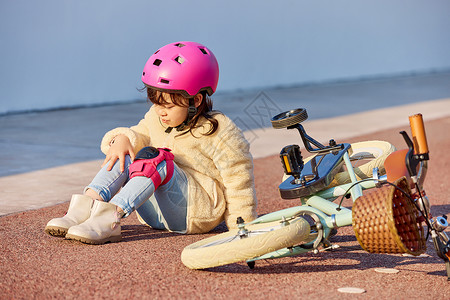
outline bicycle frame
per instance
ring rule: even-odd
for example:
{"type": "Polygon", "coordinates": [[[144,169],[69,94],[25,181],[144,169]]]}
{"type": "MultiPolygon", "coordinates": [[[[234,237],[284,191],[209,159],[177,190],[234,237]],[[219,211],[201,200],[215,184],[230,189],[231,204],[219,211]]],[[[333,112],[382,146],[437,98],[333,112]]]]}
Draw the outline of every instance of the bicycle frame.
{"type": "MultiPolygon", "coordinates": [[[[249,262],[263,259],[276,258],[300,254],[315,250],[320,243],[329,236],[331,229],[351,225],[352,223],[352,210],[331,201],[338,197],[343,196],[349,192],[352,197],[353,202],[362,195],[362,190],[373,188],[376,186],[377,179],[370,180],[358,181],[350,161],[348,151],[342,156],[352,183],[341,185],[324,190],[307,197],[301,199],[302,205],[289,208],[264,215],[249,223],[250,224],[266,223],[286,219],[290,219],[303,214],[311,213],[317,215],[319,219],[319,223],[323,226],[323,233],[319,232],[313,241],[300,246],[296,246],[289,249],[281,249],[247,261],[249,262]]],[[[379,178],[382,180],[386,177],[379,178]]],[[[286,180],[293,180],[289,178],[286,180]]]]}

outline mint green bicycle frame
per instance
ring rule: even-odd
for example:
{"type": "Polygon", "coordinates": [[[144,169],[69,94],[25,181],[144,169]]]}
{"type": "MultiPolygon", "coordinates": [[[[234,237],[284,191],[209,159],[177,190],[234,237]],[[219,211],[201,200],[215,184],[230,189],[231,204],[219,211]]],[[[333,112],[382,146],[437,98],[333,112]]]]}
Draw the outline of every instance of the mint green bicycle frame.
{"type": "MultiPolygon", "coordinates": [[[[342,196],[350,190],[350,192],[353,202],[361,196],[363,189],[367,189],[374,188],[376,184],[376,180],[358,181],[350,161],[348,150],[343,156],[344,162],[351,180],[351,183],[346,184],[330,188],[316,193],[307,197],[301,198],[302,205],[289,208],[264,215],[247,224],[255,224],[279,221],[286,219],[290,219],[308,212],[317,215],[323,227],[323,236],[318,236],[316,239],[322,240],[328,236],[332,228],[347,226],[352,225],[352,210],[341,206],[333,202],[337,197],[342,196]]],[[[263,259],[277,258],[295,255],[308,252],[315,249],[312,247],[296,246],[294,247],[281,249],[246,261],[250,262],[263,259]]]]}

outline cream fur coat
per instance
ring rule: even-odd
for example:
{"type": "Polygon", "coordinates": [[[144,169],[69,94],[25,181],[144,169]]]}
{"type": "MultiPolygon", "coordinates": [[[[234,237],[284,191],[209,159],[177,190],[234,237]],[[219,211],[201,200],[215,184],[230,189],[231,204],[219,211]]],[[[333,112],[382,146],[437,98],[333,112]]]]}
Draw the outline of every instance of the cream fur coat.
{"type": "Polygon", "coordinates": [[[121,134],[126,135],[129,139],[136,153],[145,146],[162,147],[171,149],[175,157],[174,161],[185,173],[188,179],[189,191],[187,218],[187,233],[203,233],[212,230],[224,219],[228,228],[235,228],[237,217],[241,216],[246,222],[253,220],[256,216],[256,201],[254,185],[252,156],[249,152],[249,145],[242,133],[232,121],[223,114],[218,113],[213,116],[219,123],[218,130],[212,135],[206,136],[201,134],[209,130],[210,124],[204,117],[198,122],[203,126],[192,131],[195,137],[189,133],[179,136],[180,132],[174,129],[170,134],[166,132],[152,106],[144,118],[137,125],[130,128],[120,127],[109,131],[103,138],[101,145],[102,152],[106,154],[114,137],[121,134]]]}

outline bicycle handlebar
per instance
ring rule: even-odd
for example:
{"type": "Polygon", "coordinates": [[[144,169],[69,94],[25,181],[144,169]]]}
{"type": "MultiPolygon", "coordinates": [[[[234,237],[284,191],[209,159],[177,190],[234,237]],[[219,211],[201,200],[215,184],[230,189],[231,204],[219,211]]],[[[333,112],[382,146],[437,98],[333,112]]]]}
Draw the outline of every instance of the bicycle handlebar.
{"type": "Polygon", "coordinates": [[[422,114],[417,114],[409,117],[410,126],[411,128],[412,136],[414,147],[414,155],[428,154],[429,152],[427,141],[422,114]]]}

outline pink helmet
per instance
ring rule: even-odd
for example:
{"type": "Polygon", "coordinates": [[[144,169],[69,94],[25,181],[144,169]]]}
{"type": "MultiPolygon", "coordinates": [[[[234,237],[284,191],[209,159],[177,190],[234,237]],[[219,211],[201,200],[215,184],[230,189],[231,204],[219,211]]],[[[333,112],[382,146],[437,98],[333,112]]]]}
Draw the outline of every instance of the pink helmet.
{"type": "Polygon", "coordinates": [[[218,63],[214,55],[208,48],[201,44],[187,41],[168,44],[156,51],[148,60],[144,68],[142,76],[142,80],[146,85],[162,91],[171,92],[178,92],[187,98],[195,96],[198,92],[205,91],[211,96],[215,91],[218,83],[219,71],[218,63]]]}

